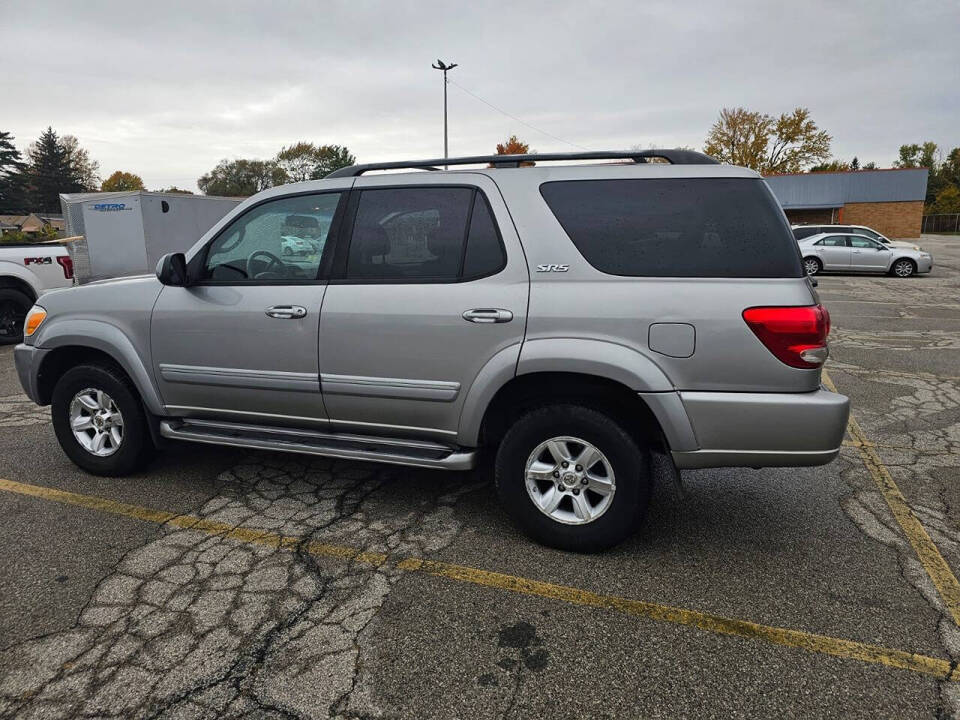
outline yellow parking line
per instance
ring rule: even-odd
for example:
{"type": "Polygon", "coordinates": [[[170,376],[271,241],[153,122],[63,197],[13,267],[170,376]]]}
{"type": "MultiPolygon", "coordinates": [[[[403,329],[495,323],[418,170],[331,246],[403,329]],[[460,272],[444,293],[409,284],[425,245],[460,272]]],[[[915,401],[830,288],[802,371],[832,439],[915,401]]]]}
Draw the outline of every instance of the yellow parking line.
{"type": "Polygon", "coordinates": [[[925,372],[911,372],[901,371],[868,369],[860,367],[844,366],[836,369],[849,374],[858,375],[888,375],[898,377],[913,378],[929,380],[953,381],[960,380],[960,376],[941,375],[925,372]]]}
{"type": "MultiPolygon", "coordinates": [[[[903,451],[910,452],[919,452],[916,447],[894,445],[883,443],[877,443],[868,441],[863,443],[855,440],[846,440],[842,441],[842,446],[855,448],[866,447],[903,451]]],[[[921,453],[927,455],[951,455],[960,454],[956,451],[946,450],[928,450],[921,453]]]]}
{"type": "MultiPolygon", "coordinates": [[[[27,484],[0,478],[0,490],[86,508],[154,523],[171,525],[179,528],[199,531],[209,535],[218,535],[242,542],[289,550],[295,549],[301,542],[302,538],[280,535],[267,531],[203,519],[192,515],[178,514],[96,497],[79,494],[47,487],[27,484]]],[[[356,559],[369,564],[379,565],[387,560],[386,554],[365,552],[353,548],[311,542],[306,548],[312,555],[346,559],[356,559]]]]}
{"type": "MultiPolygon", "coordinates": [[[[960,583],[923,526],[916,516],[871,442],[867,438],[851,412],[847,429],[854,442],[849,445],[856,447],[863,463],[874,480],[897,522],[907,538],[956,624],[960,626],[960,583]]],[[[823,370],[822,379],[825,386],[836,393],[837,389],[827,372],[823,370]]]]}
{"type": "MultiPolygon", "coordinates": [[[[463,583],[562,602],[570,605],[602,609],[626,615],[695,628],[713,633],[766,642],[776,645],[909,671],[952,681],[960,680],[960,671],[948,660],[850,640],[731,618],[716,614],[598,593],[576,588],[495,572],[416,557],[394,558],[384,553],[370,552],[351,547],[312,542],[300,548],[317,556],[354,561],[377,567],[391,561],[398,570],[429,575],[463,583]]],[[[218,522],[40,486],[26,484],[0,478],[0,490],[159,524],[165,524],[232,539],[240,542],[290,550],[301,547],[302,538],[218,522]]]]}

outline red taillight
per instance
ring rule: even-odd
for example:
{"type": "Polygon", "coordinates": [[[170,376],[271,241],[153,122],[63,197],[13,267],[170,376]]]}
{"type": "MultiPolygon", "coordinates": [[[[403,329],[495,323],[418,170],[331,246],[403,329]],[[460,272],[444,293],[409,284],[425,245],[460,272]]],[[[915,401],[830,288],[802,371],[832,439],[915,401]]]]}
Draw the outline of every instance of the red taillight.
{"type": "Polygon", "coordinates": [[[792,367],[808,369],[821,367],[827,356],[827,338],[830,328],[829,312],[820,305],[796,307],[755,307],[744,310],[742,314],[745,321],[764,346],[772,352],[779,360],[792,367]]]}
{"type": "Polygon", "coordinates": [[[56,260],[61,265],[65,279],[73,279],[74,273],[72,258],[69,256],[57,256],[56,260]]]}

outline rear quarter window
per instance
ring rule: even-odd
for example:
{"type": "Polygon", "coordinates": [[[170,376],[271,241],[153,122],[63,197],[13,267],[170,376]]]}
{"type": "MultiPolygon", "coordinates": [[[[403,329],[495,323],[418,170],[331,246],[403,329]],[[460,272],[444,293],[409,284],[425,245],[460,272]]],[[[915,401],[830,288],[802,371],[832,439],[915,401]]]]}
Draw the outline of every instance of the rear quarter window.
{"type": "Polygon", "coordinates": [[[707,277],[754,278],[803,277],[798,247],[781,208],[760,178],[678,178],[666,179],[591,180],[547,182],[540,186],[541,195],[582,256],[596,269],[612,275],[643,277],[707,277]]]}

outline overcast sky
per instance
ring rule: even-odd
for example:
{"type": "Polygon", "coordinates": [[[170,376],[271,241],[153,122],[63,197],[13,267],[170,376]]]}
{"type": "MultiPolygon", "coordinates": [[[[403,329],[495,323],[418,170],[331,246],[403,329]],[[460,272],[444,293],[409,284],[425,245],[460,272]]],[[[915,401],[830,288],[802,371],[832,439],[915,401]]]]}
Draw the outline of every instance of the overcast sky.
{"type": "Polygon", "coordinates": [[[501,114],[453,85],[449,87],[450,155],[494,152],[495,144],[514,132],[540,152],[591,149],[688,145],[699,149],[720,108],[739,105],[777,115],[802,104],[833,137],[834,156],[889,166],[902,143],[933,140],[946,149],[960,145],[960,4],[956,0],[840,2],[641,2],[637,0],[514,2],[457,1],[243,2],[54,2],[0,0],[0,130],[11,131],[22,150],[49,124],[60,134],[74,134],[99,162],[103,178],[118,168],[140,174],[150,190],[174,184],[194,190],[196,178],[224,158],[267,158],[296,140],[347,145],[361,161],[442,156],[442,82],[430,65],[437,57],[460,64],[450,75],[459,85],[548,135],[501,114]]]}

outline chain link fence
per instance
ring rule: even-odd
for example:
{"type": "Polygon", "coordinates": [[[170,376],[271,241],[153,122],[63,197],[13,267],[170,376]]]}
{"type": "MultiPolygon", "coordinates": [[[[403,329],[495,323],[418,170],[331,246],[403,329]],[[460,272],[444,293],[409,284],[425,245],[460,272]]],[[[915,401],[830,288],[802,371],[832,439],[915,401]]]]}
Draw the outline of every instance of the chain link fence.
{"type": "Polygon", "coordinates": [[[922,233],[929,233],[933,234],[950,232],[951,233],[960,233],[960,213],[953,213],[951,214],[932,214],[923,216],[922,229],[922,233]]]}

